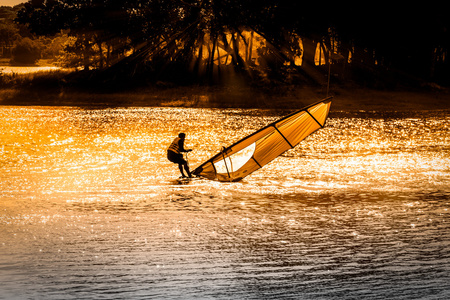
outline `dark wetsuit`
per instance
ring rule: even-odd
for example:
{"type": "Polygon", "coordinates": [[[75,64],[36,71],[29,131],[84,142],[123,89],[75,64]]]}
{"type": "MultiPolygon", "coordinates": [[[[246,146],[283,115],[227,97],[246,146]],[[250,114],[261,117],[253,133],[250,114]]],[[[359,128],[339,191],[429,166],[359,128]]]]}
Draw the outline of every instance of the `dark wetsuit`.
{"type": "Polygon", "coordinates": [[[174,139],[174,140],[167,150],[167,156],[168,160],[174,163],[181,164],[187,163],[186,162],[186,161],[183,157],[182,152],[188,152],[184,147],[184,141],[185,140],[178,137],[174,139]]]}
{"type": "Polygon", "coordinates": [[[182,164],[186,163],[186,160],[184,159],[182,154],[178,154],[174,152],[169,150],[168,152],[167,150],[167,156],[168,160],[174,163],[178,164],[182,164]]]}
{"type": "Polygon", "coordinates": [[[184,169],[188,174],[189,177],[190,173],[189,168],[187,162],[183,157],[182,151],[183,152],[188,152],[192,150],[188,150],[184,149],[184,138],[177,137],[174,140],[167,150],[167,156],[168,160],[179,165],[179,168],[181,173],[183,177],[185,176],[183,172],[183,167],[184,165],[184,169]]]}

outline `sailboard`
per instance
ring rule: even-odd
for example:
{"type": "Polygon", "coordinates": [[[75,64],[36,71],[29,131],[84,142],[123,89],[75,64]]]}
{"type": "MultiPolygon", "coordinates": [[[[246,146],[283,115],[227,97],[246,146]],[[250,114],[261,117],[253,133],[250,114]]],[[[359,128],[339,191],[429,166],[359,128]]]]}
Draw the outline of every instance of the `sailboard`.
{"type": "Polygon", "coordinates": [[[194,181],[197,181],[201,179],[200,177],[181,177],[175,180],[174,181],[175,184],[184,185],[184,184],[188,184],[194,181]]]}
{"type": "Polygon", "coordinates": [[[288,150],[293,148],[309,135],[324,127],[330,110],[332,97],[329,97],[292,113],[266,126],[247,136],[228,147],[224,147],[221,151],[197,167],[191,174],[213,180],[229,182],[236,182],[241,180],[270,162],[288,150]]]}

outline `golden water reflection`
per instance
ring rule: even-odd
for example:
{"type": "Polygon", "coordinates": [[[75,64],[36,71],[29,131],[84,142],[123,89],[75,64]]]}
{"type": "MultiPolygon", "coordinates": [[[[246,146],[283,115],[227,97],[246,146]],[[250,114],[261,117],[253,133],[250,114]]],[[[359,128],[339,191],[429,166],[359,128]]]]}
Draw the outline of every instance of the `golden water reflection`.
{"type": "Polygon", "coordinates": [[[0,66],[0,73],[11,74],[26,74],[39,72],[54,71],[59,70],[62,68],[55,66],[0,66]]]}
{"type": "Polygon", "coordinates": [[[449,294],[450,228],[449,201],[450,119],[445,112],[418,112],[388,115],[334,112],[324,128],[308,138],[297,147],[239,183],[224,183],[202,180],[186,185],[177,185],[178,169],[166,160],[165,150],[180,130],[187,133],[186,147],[195,149],[188,155],[191,168],[226,146],[286,113],[270,111],[167,108],[123,108],[97,109],[18,107],[0,107],[0,267],[1,295],[6,298],[168,298],[260,299],[299,298],[395,298],[398,294],[408,298],[447,298],[449,294]]]}

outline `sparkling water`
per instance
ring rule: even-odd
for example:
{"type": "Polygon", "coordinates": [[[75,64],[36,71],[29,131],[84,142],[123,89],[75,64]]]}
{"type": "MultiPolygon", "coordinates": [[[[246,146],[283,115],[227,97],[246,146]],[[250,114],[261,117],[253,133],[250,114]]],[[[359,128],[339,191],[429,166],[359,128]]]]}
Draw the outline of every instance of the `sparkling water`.
{"type": "Polygon", "coordinates": [[[365,112],[349,113],[332,111],[325,127],[268,165],[237,183],[197,180],[184,184],[178,184],[179,168],[166,160],[166,149],[179,132],[186,132],[186,148],[194,148],[187,158],[192,169],[228,145],[289,112],[283,111],[164,108],[3,107],[0,112],[0,299],[443,299],[450,298],[450,120],[448,112],[400,112],[383,113],[365,112]]]}

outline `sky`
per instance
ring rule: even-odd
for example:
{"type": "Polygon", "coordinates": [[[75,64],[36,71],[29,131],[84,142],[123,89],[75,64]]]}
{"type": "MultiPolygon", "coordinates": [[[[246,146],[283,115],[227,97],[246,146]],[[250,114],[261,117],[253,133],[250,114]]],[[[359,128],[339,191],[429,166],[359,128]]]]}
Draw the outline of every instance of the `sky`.
{"type": "Polygon", "coordinates": [[[25,2],[27,2],[27,0],[0,0],[0,6],[12,6],[25,2]]]}

